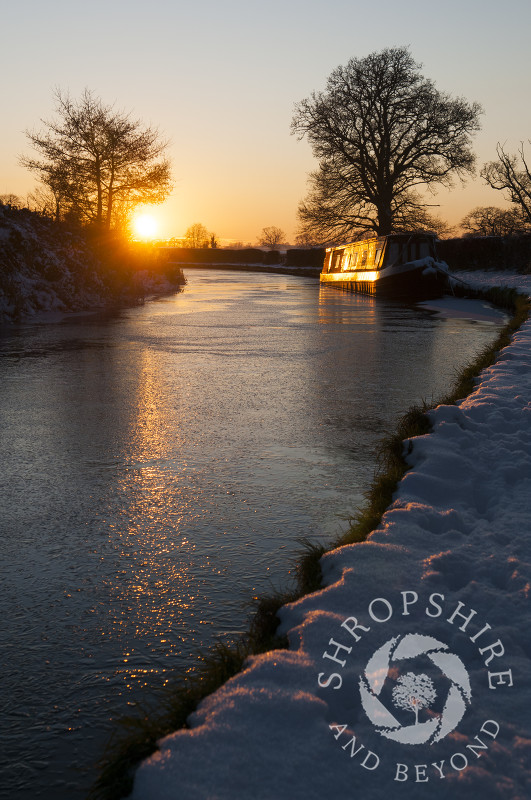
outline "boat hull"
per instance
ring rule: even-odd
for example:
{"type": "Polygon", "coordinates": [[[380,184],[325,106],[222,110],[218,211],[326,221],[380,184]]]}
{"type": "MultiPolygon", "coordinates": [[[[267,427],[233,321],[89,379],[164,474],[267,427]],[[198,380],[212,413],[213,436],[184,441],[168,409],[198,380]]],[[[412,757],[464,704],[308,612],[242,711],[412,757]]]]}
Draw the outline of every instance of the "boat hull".
{"type": "Polygon", "coordinates": [[[389,299],[418,301],[442,296],[449,287],[449,279],[446,264],[434,262],[428,265],[425,261],[422,263],[414,262],[378,270],[360,270],[348,272],[321,273],[320,278],[322,283],[345,290],[364,293],[389,299]]]}

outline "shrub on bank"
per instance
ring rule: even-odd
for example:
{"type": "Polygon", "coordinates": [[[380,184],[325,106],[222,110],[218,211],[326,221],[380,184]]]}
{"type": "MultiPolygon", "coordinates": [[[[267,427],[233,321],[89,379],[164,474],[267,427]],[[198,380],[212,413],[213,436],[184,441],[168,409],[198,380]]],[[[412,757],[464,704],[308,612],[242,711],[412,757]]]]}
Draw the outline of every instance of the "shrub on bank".
{"type": "Polygon", "coordinates": [[[212,248],[202,248],[168,247],[163,249],[167,260],[172,262],[186,264],[261,264],[265,263],[264,259],[267,253],[258,248],[226,249],[212,248]]]}
{"type": "Polygon", "coordinates": [[[294,248],[286,251],[286,266],[293,267],[310,267],[322,270],[325,253],[325,248],[294,248]]]}
{"type": "Polygon", "coordinates": [[[99,307],[135,303],[147,295],[171,290],[185,281],[181,270],[162,261],[158,249],[148,246],[133,246],[115,236],[97,236],[89,231],[70,227],[25,209],[18,209],[0,204],[0,323],[10,323],[44,311],[66,312],[99,307]]]}

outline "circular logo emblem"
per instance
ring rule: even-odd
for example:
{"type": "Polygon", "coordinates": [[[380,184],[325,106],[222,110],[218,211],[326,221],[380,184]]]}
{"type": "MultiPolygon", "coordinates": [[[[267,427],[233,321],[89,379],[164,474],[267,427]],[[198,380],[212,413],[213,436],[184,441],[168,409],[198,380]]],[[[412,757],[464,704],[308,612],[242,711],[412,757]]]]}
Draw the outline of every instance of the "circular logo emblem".
{"type": "Polygon", "coordinates": [[[448,651],[447,645],[430,636],[415,634],[407,634],[389,640],[374,652],[367,664],[359,684],[362,705],[368,717],[382,736],[404,744],[418,744],[438,742],[454,730],[462,718],[471,699],[471,691],[469,677],[464,665],[458,656],[448,651]],[[392,707],[412,713],[414,720],[413,724],[401,724],[388,708],[392,707]],[[418,660],[424,657],[425,672],[416,670],[413,659],[418,660]],[[429,710],[434,703],[438,704],[440,711],[429,710]],[[412,668],[405,671],[404,664],[407,660],[412,668]]]}

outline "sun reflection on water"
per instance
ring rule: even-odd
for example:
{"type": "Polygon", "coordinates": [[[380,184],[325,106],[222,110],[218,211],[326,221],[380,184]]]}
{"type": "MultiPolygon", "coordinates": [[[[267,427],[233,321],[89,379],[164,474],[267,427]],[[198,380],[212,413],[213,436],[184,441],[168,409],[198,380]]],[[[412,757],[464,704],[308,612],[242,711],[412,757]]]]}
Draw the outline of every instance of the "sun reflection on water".
{"type": "MultiPolygon", "coordinates": [[[[109,530],[115,552],[115,563],[120,565],[108,580],[106,588],[112,609],[111,636],[124,638],[124,655],[115,672],[128,690],[134,685],[149,686],[162,670],[149,666],[150,653],[165,651],[167,658],[182,651],[193,638],[188,631],[196,600],[197,578],[190,575],[191,554],[196,552],[196,546],[184,532],[182,524],[188,521],[192,504],[197,501],[188,478],[188,464],[180,449],[178,402],[174,385],[169,385],[165,375],[164,360],[160,353],[145,350],[140,356],[137,380],[130,387],[128,428],[123,439],[127,446],[116,490],[123,499],[120,524],[115,530],[109,530]]],[[[194,618],[192,627],[206,624],[205,620],[194,618]]]]}

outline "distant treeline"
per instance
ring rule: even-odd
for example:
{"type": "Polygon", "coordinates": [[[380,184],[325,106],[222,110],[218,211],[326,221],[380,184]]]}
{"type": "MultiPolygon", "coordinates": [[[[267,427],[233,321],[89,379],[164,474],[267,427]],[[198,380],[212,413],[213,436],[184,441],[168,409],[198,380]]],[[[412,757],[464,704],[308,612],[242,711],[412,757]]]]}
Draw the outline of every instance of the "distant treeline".
{"type": "Polygon", "coordinates": [[[531,273],[531,235],[519,235],[504,237],[495,236],[489,237],[469,237],[449,239],[439,241],[437,247],[439,257],[447,263],[450,269],[459,270],[473,269],[512,270],[522,273],[531,273]]]}
{"type": "Polygon", "coordinates": [[[174,248],[164,248],[168,255],[168,260],[185,264],[259,264],[272,265],[282,263],[282,258],[280,253],[276,251],[264,251],[258,248],[231,249],[178,247],[174,248]]]}
{"type": "Polygon", "coordinates": [[[165,248],[168,255],[168,260],[185,264],[242,264],[271,266],[276,265],[283,265],[289,267],[314,267],[321,270],[324,258],[325,249],[291,249],[284,253],[277,251],[267,251],[257,248],[228,249],[210,248],[169,248],[165,248]]]}
{"type": "Polygon", "coordinates": [[[295,267],[313,267],[322,269],[325,255],[325,249],[317,248],[305,248],[295,249],[296,248],[286,251],[286,266],[295,267]]]}

